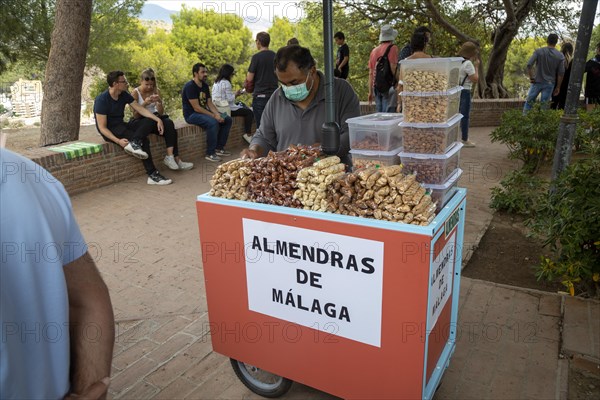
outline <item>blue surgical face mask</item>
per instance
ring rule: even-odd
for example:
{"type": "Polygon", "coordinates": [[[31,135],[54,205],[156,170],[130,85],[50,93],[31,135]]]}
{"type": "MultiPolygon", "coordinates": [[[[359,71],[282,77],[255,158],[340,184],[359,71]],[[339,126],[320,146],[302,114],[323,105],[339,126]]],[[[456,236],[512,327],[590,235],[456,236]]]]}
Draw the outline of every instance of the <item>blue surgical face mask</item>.
{"type": "Polygon", "coordinates": [[[281,85],[282,89],[284,93],[285,97],[291,101],[296,102],[302,101],[307,98],[311,91],[314,84],[314,78],[310,89],[307,88],[306,83],[310,74],[310,71],[307,75],[307,78],[305,82],[300,84],[289,86],[281,85]]]}

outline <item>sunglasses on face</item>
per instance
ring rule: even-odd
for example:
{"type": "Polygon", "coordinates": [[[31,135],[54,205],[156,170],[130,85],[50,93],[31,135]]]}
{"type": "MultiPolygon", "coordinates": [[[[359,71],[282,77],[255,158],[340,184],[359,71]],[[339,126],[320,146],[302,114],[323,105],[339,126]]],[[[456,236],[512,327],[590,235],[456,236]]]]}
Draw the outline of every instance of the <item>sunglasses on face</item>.
{"type": "Polygon", "coordinates": [[[144,81],[151,81],[149,80],[154,81],[156,80],[155,77],[144,77],[144,79],[143,77],[144,81]]]}

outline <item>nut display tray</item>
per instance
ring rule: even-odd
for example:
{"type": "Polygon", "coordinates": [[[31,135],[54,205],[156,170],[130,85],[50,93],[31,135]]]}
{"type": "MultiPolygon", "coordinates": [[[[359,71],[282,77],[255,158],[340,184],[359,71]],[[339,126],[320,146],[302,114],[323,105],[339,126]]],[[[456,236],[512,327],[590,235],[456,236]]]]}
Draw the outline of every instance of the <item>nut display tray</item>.
{"type": "Polygon", "coordinates": [[[397,165],[401,163],[398,154],[403,148],[399,148],[389,151],[379,151],[359,150],[353,149],[349,151],[352,157],[352,164],[354,169],[376,166],[382,166],[397,165]]]}
{"type": "Polygon", "coordinates": [[[459,85],[459,72],[463,57],[451,57],[449,58],[430,58],[408,59],[400,60],[400,66],[401,70],[400,75],[404,83],[403,90],[413,92],[426,92],[447,90],[459,85]]]}
{"type": "Polygon", "coordinates": [[[460,128],[460,123],[463,117],[462,114],[457,114],[447,122],[443,123],[411,123],[403,121],[399,125],[402,130],[404,152],[412,153],[443,154],[451,148],[458,140],[460,128]]]}
{"type": "Polygon", "coordinates": [[[448,121],[459,112],[460,93],[463,88],[459,86],[447,91],[429,92],[413,92],[403,91],[401,94],[404,121],[412,123],[443,123],[448,121]]]}
{"type": "Polygon", "coordinates": [[[461,143],[457,143],[446,153],[441,155],[433,154],[425,154],[401,152],[399,154],[404,173],[416,173],[417,182],[431,184],[443,184],[447,179],[459,166],[459,160],[460,150],[464,145],[461,143]]]}
{"type": "Polygon", "coordinates": [[[401,128],[397,125],[403,121],[403,115],[395,113],[376,113],[348,119],[349,132],[350,148],[358,150],[365,150],[388,151],[402,147],[402,135],[401,128]]]}
{"type": "Polygon", "coordinates": [[[463,173],[463,169],[457,168],[452,175],[442,184],[423,184],[423,187],[430,191],[432,201],[437,203],[436,212],[438,212],[445,206],[455,193],[457,190],[458,181],[463,173]]]}

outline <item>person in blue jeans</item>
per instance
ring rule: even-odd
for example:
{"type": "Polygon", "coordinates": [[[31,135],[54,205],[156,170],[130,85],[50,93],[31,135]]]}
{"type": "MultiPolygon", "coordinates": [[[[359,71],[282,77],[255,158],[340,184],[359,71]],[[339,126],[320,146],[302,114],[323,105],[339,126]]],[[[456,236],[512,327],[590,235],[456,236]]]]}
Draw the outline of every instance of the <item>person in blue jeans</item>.
{"type": "Polygon", "coordinates": [[[226,114],[221,114],[213,103],[211,97],[209,87],[207,83],[207,70],[205,65],[201,63],[196,63],[192,69],[193,79],[185,84],[182,91],[182,103],[184,119],[189,124],[197,125],[201,127],[205,130],[207,139],[207,149],[206,160],[213,162],[220,162],[223,156],[229,156],[232,154],[224,149],[228,138],[232,123],[232,119],[226,114]]]}
{"type": "Polygon", "coordinates": [[[547,39],[547,46],[536,49],[530,58],[527,64],[527,69],[531,84],[522,113],[526,114],[532,107],[537,97],[541,94],[541,99],[542,107],[547,108],[551,99],[552,95],[556,96],[559,94],[562,81],[565,71],[564,55],[555,48],[559,37],[555,34],[550,34],[547,39]],[[533,67],[535,63],[536,68],[533,67]]]}
{"type": "Polygon", "coordinates": [[[463,58],[459,72],[459,84],[464,88],[461,92],[459,111],[463,116],[461,120],[461,139],[464,147],[475,147],[475,143],[469,140],[469,127],[471,104],[471,92],[473,84],[478,82],[479,50],[478,45],[467,40],[461,47],[457,55],[463,58]]]}

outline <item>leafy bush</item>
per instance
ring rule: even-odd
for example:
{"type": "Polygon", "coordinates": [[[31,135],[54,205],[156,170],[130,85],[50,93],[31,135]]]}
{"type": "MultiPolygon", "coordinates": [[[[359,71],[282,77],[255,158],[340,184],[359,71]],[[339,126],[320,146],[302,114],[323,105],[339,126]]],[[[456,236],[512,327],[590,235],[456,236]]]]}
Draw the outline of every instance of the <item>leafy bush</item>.
{"type": "Polygon", "coordinates": [[[522,170],[516,170],[507,174],[500,183],[501,187],[492,188],[492,193],[490,207],[495,209],[528,216],[538,202],[546,193],[548,188],[547,182],[534,175],[531,175],[522,170]]]}
{"type": "Polygon", "coordinates": [[[574,142],[575,149],[594,156],[600,156],[600,108],[597,108],[590,112],[583,110],[579,110],[579,122],[577,126],[576,134],[574,142]]]}
{"type": "Polygon", "coordinates": [[[549,195],[540,198],[535,209],[534,217],[527,222],[535,233],[544,239],[544,244],[550,246],[555,255],[554,259],[543,259],[536,276],[550,280],[559,278],[572,294],[577,290],[592,295],[598,292],[598,283],[600,279],[600,159],[595,156],[575,163],[568,167],[554,183],[554,188],[549,195]]]}
{"type": "Polygon", "coordinates": [[[501,125],[491,133],[492,142],[500,142],[509,146],[509,158],[523,160],[523,169],[527,172],[532,173],[536,171],[545,160],[552,157],[555,148],[562,110],[542,109],[537,105],[524,116],[520,110],[510,110],[505,112],[502,117],[501,125]]]}

